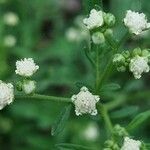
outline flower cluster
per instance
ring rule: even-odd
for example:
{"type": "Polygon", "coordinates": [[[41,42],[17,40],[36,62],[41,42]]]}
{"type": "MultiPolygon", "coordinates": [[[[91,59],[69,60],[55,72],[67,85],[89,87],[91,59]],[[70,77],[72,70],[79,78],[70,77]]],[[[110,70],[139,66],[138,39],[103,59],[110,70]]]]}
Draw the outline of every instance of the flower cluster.
{"type": "Polygon", "coordinates": [[[149,72],[150,68],[149,66],[150,58],[150,51],[148,49],[142,50],[139,48],[137,48],[132,51],[133,52],[126,51],[120,54],[116,54],[114,57],[113,62],[116,66],[118,71],[122,71],[122,72],[126,70],[127,66],[128,67],[130,72],[132,72],[136,80],[137,79],[141,78],[141,77],[143,73],[149,72]]]}
{"type": "Polygon", "coordinates": [[[150,23],[148,23],[147,19],[144,13],[135,12],[130,10],[128,10],[124,19],[124,23],[126,27],[127,26],[129,29],[131,33],[138,35],[143,31],[149,28],[150,28],[150,23]]]}
{"type": "Polygon", "coordinates": [[[104,35],[106,31],[107,33],[107,30],[111,30],[110,28],[114,26],[115,22],[115,18],[113,14],[109,13],[106,13],[102,11],[97,11],[99,10],[92,9],[90,12],[89,17],[84,19],[83,18],[83,22],[90,31],[91,29],[91,35],[92,33],[91,38],[93,43],[96,44],[96,45],[105,43],[105,37],[104,35]]]}
{"type": "MultiPolygon", "coordinates": [[[[25,59],[16,62],[16,72],[15,70],[16,74],[17,74],[23,77],[24,78],[28,78],[32,76],[39,68],[39,66],[35,64],[34,60],[31,58],[23,58],[25,59]]],[[[18,85],[17,88],[18,86],[18,90],[23,91],[24,91],[25,94],[30,94],[34,93],[34,92],[36,88],[36,82],[28,79],[25,79],[21,82],[20,80],[17,85],[18,85]]]]}
{"type": "Polygon", "coordinates": [[[140,150],[141,144],[141,142],[139,141],[134,140],[129,138],[130,137],[125,137],[124,139],[124,143],[121,149],[122,150],[140,150]]]}
{"type": "Polygon", "coordinates": [[[115,141],[111,140],[107,140],[104,144],[105,144],[105,148],[102,150],[120,150],[119,146],[115,141]]]}
{"type": "Polygon", "coordinates": [[[23,58],[25,59],[16,62],[16,72],[15,70],[16,74],[17,74],[24,77],[31,77],[39,68],[39,66],[35,64],[33,59],[31,58],[26,59],[28,58],[23,58]]]}
{"type": "Polygon", "coordinates": [[[17,25],[19,21],[19,17],[13,12],[9,12],[5,14],[3,18],[5,24],[9,26],[13,26],[17,25]]]}
{"type": "Polygon", "coordinates": [[[14,98],[14,88],[12,84],[10,83],[8,83],[8,84],[1,81],[0,82],[0,111],[2,109],[7,105],[8,105],[13,102],[14,98]]]}
{"type": "MultiPolygon", "coordinates": [[[[19,21],[19,19],[18,15],[13,12],[6,12],[8,13],[4,14],[3,19],[4,24],[8,26],[9,27],[13,27],[17,25],[18,25],[19,21]]],[[[3,43],[5,47],[10,48],[14,47],[17,41],[16,37],[14,35],[8,34],[10,35],[6,35],[3,40],[3,43]]]]}
{"type": "Polygon", "coordinates": [[[74,26],[69,28],[66,32],[65,34],[68,41],[73,42],[77,42],[88,41],[89,39],[89,32],[86,27],[83,23],[82,20],[83,20],[83,16],[78,16],[74,21],[74,26]]]}
{"type": "Polygon", "coordinates": [[[77,95],[73,95],[71,99],[72,101],[75,105],[75,111],[77,116],[84,114],[88,114],[95,115],[97,114],[96,104],[100,99],[98,95],[94,95],[91,93],[89,91],[86,87],[82,87],[80,90],[80,91],[77,95]]]}
{"type": "MultiPolygon", "coordinates": [[[[26,59],[19,61],[16,62],[16,74],[18,74],[24,77],[31,77],[37,70],[38,68],[39,70],[39,66],[37,66],[34,62],[34,60],[30,58],[28,59],[24,58],[26,59]]],[[[14,86],[10,83],[5,83],[0,80],[0,110],[4,108],[7,104],[8,105],[13,102],[14,98],[14,86]]],[[[30,94],[34,93],[34,92],[36,88],[36,82],[28,79],[23,79],[25,80],[20,81],[17,83],[17,87],[18,91],[24,91],[25,94],[30,94]]]]}

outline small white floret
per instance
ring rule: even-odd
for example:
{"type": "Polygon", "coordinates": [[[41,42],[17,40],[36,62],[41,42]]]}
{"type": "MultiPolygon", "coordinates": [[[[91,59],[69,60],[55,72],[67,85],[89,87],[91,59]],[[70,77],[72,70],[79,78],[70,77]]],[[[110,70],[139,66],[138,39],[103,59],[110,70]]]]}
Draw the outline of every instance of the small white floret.
{"type": "Polygon", "coordinates": [[[4,17],[4,23],[10,26],[14,26],[18,24],[19,20],[18,16],[16,14],[12,12],[9,12],[5,14],[4,17]]]}
{"type": "Polygon", "coordinates": [[[73,95],[71,99],[72,101],[75,105],[75,111],[77,116],[84,114],[88,114],[95,115],[97,114],[96,104],[100,99],[98,95],[94,95],[91,93],[89,91],[86,87],[82,87],[80,90],[80,91],[77,95],[73,95]]]}
{"type": "Polygon", "coordinates": [[[142,73],[144,73],[149,72],[150,68],[148,64],[148,58],[144,57],[137,56],[133,58],[132,58],[130,62],[129,67],[130,70],[133,74],[136,79],[139,79],[141,77],[142,73]]]}
{"type": "Polygon", "coordinates": [[[93,29],[99,27],[101,27],[103,25],[104,21],[103,16],[103,12],[102,11],[98,11],[94,9],[93,8],[90,12],[90,13],[89,17],[84,19],[83,22],[87,27],[89,29],[93,29]]]}
{"type": "Polygon", "coordinates": [[[35,64],[34,60],[31,58],[23,58],[25,59],[16,62],[16,72],[15,70],[16,74],[17,74],[21,76],[28,77],[32,76],[39,68],[39,66],[35,64]]]}
{"type": "Polygon", "coordinates": [[[94,32],[96,33],[93,33],[91,38],[92,38],[93,43],[98,45],[99,44],[103,44],[105,42],[105,38],[103,34],[104,33],[98,32],[94,32]]]}
{"type": "Polygon", "coordinates": [[[15,37],[12,35],[7,35],[4,39],[4,44],[5,46],[10,48],[11,47],[15,46],[16,42],[17,42],[15,37]]]}
{"type": "Polygon", "coordinates": [[[0,111],[2,109],[7,105],[8,105],[13,102],[14,98],[14,88],[12,84],[10,83],[7,84],[3,82],[0,80],[0,111]]]}
{"type": "Polygon", "coordinates": [[[130,10],[128,10],[124,19],[124,23],[126,27],[127,26],[129,28],[130,32],[135,34],[137,35],[141,33],[143,33],[141,32],[147,29],[150,28],[150,23],[148,23],[147,19],[144,13],[135,12],[130,10]]]}
{"type": "Polygon", "coordinates": [[[141,142],[139,141],[134,140],[129,138],[130,137],[125,137],[123,146],[122,146],[121,150],[140,150],[141,144],[141,142]]]}

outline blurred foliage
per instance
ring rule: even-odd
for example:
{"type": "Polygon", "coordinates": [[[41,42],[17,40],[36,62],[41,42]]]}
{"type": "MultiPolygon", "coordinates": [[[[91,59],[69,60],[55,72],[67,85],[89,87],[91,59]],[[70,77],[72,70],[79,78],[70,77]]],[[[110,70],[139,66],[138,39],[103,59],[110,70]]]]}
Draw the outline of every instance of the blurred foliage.
{"type": "MultiPolygon", "coordinates": [[[[88,5],[89,0],[17,0],[0,0],[0,79],[10,81],[16,81],[19,79],[15,75],[15,60],[26,57],[32,57],[39,64],[40,69],[34,77],[38,82],[38,87],[37,92],[50,95],[54,95],[70,97],[73,94],[78,90],[78,85],[89,85],[93,87],[94,80],[93,71],[84,53],[84,42],[78,43],[68,41],[65,35],[68,28],[74,26],[74,21],[77,16],[82,15],[86,15],[92,7],[99,7],[92,4],[88,5]],[[14,12],[19,18],[19,23],[15,26],[8,26],[4,24],[3,17],[7,12],[14,12]],[[16,45],[10,48],[3,44],[4,38],[8,35],[13,35],[17,41],[16,45]]],[[[99,150],[103,144],[105,135],[103,122],[97,117],[81,116],[83,117],[76,117],[73,111],[71,111],[70,117],[64,119],[69,119],[61,133],[56,136],[51,136],[52,127],[57,117],[65,106],[65,105],[47,101],[31,101],[21,100],[15,102],[0,112],[0,149],[5,150],[51,150],[56,149],[55,145],[61,143],[74,143],[74,146],[80,148],[80,145],[84,145],[87,147],[92,147],[99,150]],[[94,141],[85,138],[83,132],[93,119],[98,124],[100,137],[94,141]]],[[[117,99],[120,101],[123,99],[129,99],[128,104],[125,103],[121,106],[110,113],[114,123],[122,122],[120,123],[125,126],[139,113],[149,109],[150,103],[150,89],[149,82],[150,77],[146,75],[140,80],[136,81],[128,74],[124,74],[112,72],[112,77],[110,81],[116,82],[108,84],[110,88],[107,92],[107,83],[103,88],[100,94],[103,103],[117,99]],[[116,83],[121,84],[121,89],[116,83]]],[[[118,39],[123,36],[125,29],[122,22],[126,9],[141,10],[147,14],[149,21],[150,19],[150,5],[149,0],[143,0],[142,3],[138,0],[104,0],[103,5],[106,12],[111,11],[117,18],[117,24],[115,28],[115,35],[118,39]]],[[[142,36],[138,38],[138,42],[134,42],[135,37],[128,39],[128,42],[121,48],[126,49],[131,48],[135,46],[150,47],[150,35],[148,31],[142,36]]],[[[138,130],[134,131],[134,135],[148,142],[150,141],[150,119],[148,119],[141,125],[138,130]]],[[[139,120],[140,116],[136,116],[135,121],[139,120]]],[[[96,4],[101,4],[100,1],[95,0],[96,4]]],[[[132,129],[132,121],[128,126],[132,129]]],[[[147,112],[147,117],[149,117],[149,111],[147,112]]],[[[58,149],[61,145],[56,145],[58,149]]],[[[70,145],[63,145],[64,147],[70,145]]]]}

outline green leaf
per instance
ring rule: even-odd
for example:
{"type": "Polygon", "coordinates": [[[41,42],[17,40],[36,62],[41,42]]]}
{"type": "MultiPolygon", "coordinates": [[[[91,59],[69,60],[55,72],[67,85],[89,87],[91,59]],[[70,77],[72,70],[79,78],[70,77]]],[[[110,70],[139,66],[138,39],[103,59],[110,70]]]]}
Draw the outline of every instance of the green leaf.
{"type": "Polygon", "coordinates": [[[95,149],[91,148],[85,146],[73,144],[67,143],[62,143],[54,145],[61,150],[61,149],[68,150],[93,150],[95,149]]]}
{"type": "Polygon", "coordinates": [[[132,115],[136,113],[138,113],[136,112],[140,109],[139,108],[138,106],[129,106],[122,108],[119,110],[115,111],[111,113],[111,118],[115,118],[115,119],[127,117],[132,115]]]}
{"type": "Polygon", "coordinates": [[[110,84],[105,84],[101,89],[101,91],[112,91],[117,90],[121,88],[119,84],[113,83],[108,83],[110,84]]]}
{"type": "Polygon", "coordinates": [[[139,114],[128,124],[127,129],[129,131],[134,130],[143,123],[150,118],[150,110],[149,110],[145,112],[143,112],[139,114]]]}
{"type": "Polygon", "coordinates": [[[70,105],[68,106],[67,106],[64,108],[60,114],[52,127],[51,135],[52,134],[54,136],[58,135],[61,131],[62,132],[65,126],[67,121],[68,121],[70,114],[72,106],[70,105]]]}

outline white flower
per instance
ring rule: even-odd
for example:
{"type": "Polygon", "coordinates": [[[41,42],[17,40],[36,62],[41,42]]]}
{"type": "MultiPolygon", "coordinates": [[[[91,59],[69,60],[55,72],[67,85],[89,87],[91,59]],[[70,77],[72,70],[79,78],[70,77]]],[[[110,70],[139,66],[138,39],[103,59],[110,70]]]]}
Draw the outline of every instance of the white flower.
{"type": "Polygon", "coordinates": [[[31,58],[23,58],[25,59],[16,62],[16,71],[15,69],[16,74],[21,75],[19,76],[29,77],[33,75],[39,68],[39,66],[35,64],[33,59],[31,58]]]}
{"type": "Polygon", "coordinates": [[[0,80],[0,111],[2,109],[7,105],[8,105],[13,102],[14,96],[14,88],[12,84],[10,83],[7,84],[3,82],[0,80]]]}
{"type": "Polygon", "coordinates": [[[104,33],[98,32],[96,32],[92,34],[92,40],[94,44],[103,44],[105,42],[105,38],[103,34],[104,33]]]}
{"type": "Polygon", "coordinates": [[[18,16],[16,14],[12,12],[9,12],[5,14],[4,17],[4,23],[10,26],[14,26],[18,24],[19,20],[18,16]]]}
{"type": "Polygon", "coordinates": [[[140,13],[129,10],[128,10],[124,19],[124,23],[126,27],[127,26],[129,28],[130,32],[135,34],[137,35],[141,33],[142,31],[147,29],[150,28],[150,23],[147,22],[147,19],[144,13],[140,13]]]}
{"type": "Polygon", "coordinates": [[[75,111],[77,116],[84,114],[88,114],[95,115],[97,114],[96,104],[99,100],[100,99],[98,95],[92,95],[92,93],[90,93],[86,87],[82,87],[80,90],[80,91],[77,95],[73,95],[71,99],[74,104],[75,104],[75,111]]]}
{"type": "Polygon", "coordinates": [[[141,142],[139,141],[134,140],[129,138],[130,137],[125,137],[123,146],[122,146],[121,150],[140,150],[141,144],[141,142]]]}
{"type": "Polygon", "coordinates": [[[80,37],[79,36],[80,33],[79,30],[78,30],[74,28],[69,28],[66,33],[66,36],[69,41],[79,41],[80,37]]]}
{"type": "Polygon", "coordinates": [[[129,68],[131,72],[133,72],[134,77],[137,79],[139,79],[141,76],[143,72],[149,72],[150,69],[148,65],[148,58],[144,57],[136,56],[130,60],[129,68]]]}
{"type": "Polygon", "coordinates": [[[103,17],[103,12],[102,11],[98,11],[94,9],[93,8],[90,12],[89,18],[85,18],[83,21],[83,23],[88,27],[86,28],[90,29],[96,28],[102,26],[104,22],[103,17]]]}
{"type": "Polygon", "coordinates": [[[94,141],[98,138],[99,134],[99,132],[97,124],[91,123],[83,130],[83,135],[85,139],[90,141],[94,141]]]}
{"type": "Polygon", "coordinates": [[[11,47],[15,46],[16,42],[16,38],[12,35],[7,35],[4,39],[4,45],[7,47],[11,47]]]}
{"type": "Polygon", "coordinates": [[[34,81],[28,80],[23,83],[22,88],[26,95],[27,94],[31,94],[35,91],[36,87],[36,82],[34,81]]]}

